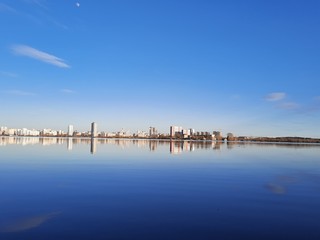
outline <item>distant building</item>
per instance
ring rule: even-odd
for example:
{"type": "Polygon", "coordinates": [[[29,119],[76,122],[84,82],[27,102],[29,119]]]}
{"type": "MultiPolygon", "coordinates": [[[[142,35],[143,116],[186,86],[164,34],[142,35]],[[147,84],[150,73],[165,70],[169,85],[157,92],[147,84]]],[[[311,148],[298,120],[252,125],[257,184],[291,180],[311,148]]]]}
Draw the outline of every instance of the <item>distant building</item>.
{"type": "Polygon", "coordinates": [[[182,127],[174,126],[170,126],[170,137],[175,137],[177,133],[178,134],[182,134],[183,129],[182,127]]]}
{"type": "Polygon", "coordinates": [[[107,133],[103,131],[98,135],[101,137],[107,137],[107,133]]]}
{"type": "Polygon", "coordinates": [[[97,124],[94,122],[92,122],[91,125],[91,137],[97,137],[97,124]]]}
{"type": "Polygon", "coordinates": [[[193,129],[189,129],[190,133],[190,135],[194,135],[195,134],[195,130],[193,129]]]}
{"type": "Polygon", "coordinates": [[[106,137],[115,137],[116,135],[116,133],[112,133],[114,132],[110,133],[106,133],[106,137]]]}
{"type": "Polygon", "coordinates": [[[73,136],[74,130],[74,129],[73,125],[69,125],[68,128],[68,136],[73,136]]]}
{"type": "Polygon", "coordinates": [[[15,129],[8,129],[7,131],[9,136],[10,135],[11,136],[16,135],[17,130],[15,129]]]}
{"type": "Polygon", "coordinates": [[[156,137],[158,133],[157,134],[157,129],[154,127],[150,127],[149,130],[149,137],[156,137]]]}
{"type": "Polygon", "coordinates": [[[56,130],[48,129],[43,129],[40,134],[43,136],[57,136],[58,132],[56,130]]]}
{"type": "MultiPolygon", "coordinates": [[[[144,131],[137,131],[136,137],[137,136],[139,138],[143,138],[147,137],[147,133],[144,131]]],[[[150,132],[149,133],[150,135],[150,132]]]]}

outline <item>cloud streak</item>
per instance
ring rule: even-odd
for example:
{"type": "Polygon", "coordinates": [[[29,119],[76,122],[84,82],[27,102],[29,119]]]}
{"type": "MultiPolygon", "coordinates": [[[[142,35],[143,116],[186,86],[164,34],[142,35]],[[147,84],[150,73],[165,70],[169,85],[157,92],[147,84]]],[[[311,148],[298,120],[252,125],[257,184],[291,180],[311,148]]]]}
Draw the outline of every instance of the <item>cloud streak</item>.
{"type": "Polygon", "coordinates": [[[287,102],[283,103],[279,105],[278,104],[278,108],[288,110],[294,110],[300,108],[300,105],[294,102],[287,102]]]}
{"type": "Polygon", "coordinates": [[[285,98],[286,97],[286,93],[282,92],[273,92],[275,93],[271,93],[265,96],[265,100],[268,101],[273,101],[271,102],[279,101],[285,98]]]}
{"type": "Polygon", "coordinates": [[[6,12],[17,13],[17,11],[13,8],[8,5],[4,4],[5,3],[0,3],[0,12],[6,12]]]}
{"type": "Polygon", "coordinates": [[[1,71],[0,70],[0,75],[1,75],[9,77],[14,78],[18,76],[17,74],[11,72],[1,71]]]}
{"type": "Polygon", "coordinates": [[[66,64],[64,60],[48,53],[38,50],[29,46],[23,45],[13,45],[12,48],[13,53],[19,55],[24,56],[38,60],[49,64],[54,65],[61,68],[69,68],[71,67],[67,64],[66,64]]]}
{"type": "Polygon", "coordinates": [[[70,89],[60,89],[60,92],[68,94],[72,94],[76,92],[75,91],[70,89]]]}
{"type": "Polygon", "coordinates": [[[48,7],[46,5],[46,1],[42,0],[25,0],[23,1],[29,4],[34,4],[44,9],[48,9],[48,7]]]}
{"type": "Polygon", "coordinates": [[[12,95],[21,96],[34,96],[35,94],[31,92],[29,92],[18,90],[7,90],[9,91],[4,91],[4,93],[12,95]]]}

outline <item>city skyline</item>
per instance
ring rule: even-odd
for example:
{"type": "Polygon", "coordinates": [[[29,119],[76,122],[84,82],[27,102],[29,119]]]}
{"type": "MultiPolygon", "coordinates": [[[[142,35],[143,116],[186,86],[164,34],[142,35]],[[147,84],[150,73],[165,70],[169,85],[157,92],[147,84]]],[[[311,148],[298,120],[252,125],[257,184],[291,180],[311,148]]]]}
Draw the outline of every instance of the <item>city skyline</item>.
{"type": "MultiPolygon", "coordinates": [[[[169,126],[167,132],[158,132],[158,129],[155,127],[149,127],[149,131],[145,130],[146,129],[133,131],[129,129],[126,130],[122,128],[120,131],[111,132],[105,129],[99,130],[97,122],[93,122],[90,124],[90,128],[84,131],[79,131],[76,129],[74,129],[74,125],[70,124],[67,126],[67,130],[46,128],[42,129],[36,128],[29,129],[24,127],[14,128],[6,126],[0,126],[0,136],[47,136],[62,136],[66,137],[81,136],[96,138],[97,137],[114,137],[117,133],[119,138],[121,136],[126,137],[130,136],[143,137],[159,137],[160,135],[164,135],[174,137],[176,133],[189,136],[203,133],[202,135],[208,134],[212,130],[206,131],[202,130],[196,131],[192,128],[187,128],[180,126],[169,126]]],[[[222,133],[218,132],[219,136],[222,133]]],[[[214,134],[217,131],[213,131],[214,134]]]]}
{"type": "Polygon", "coordinates": [[[148,131],[150,126],[155,126],[159,132],[169,132],[168,126],[174,125],[197,129],[216,130],[226,133],[231,132],[239,136],[285,136],[320,137],[320,71],[319,67],[320,45],[320,2],[311,0],[306,2],[301,0],[268,2],[248,1],[244,3],[233,0],[221,3],[209,1],[162,1],[157,3],[148,1],[84,1],[20,0],[14,1],[0,0],[0,26],[5,37],[0,39],[0,100],[1,104],[0,125],[15,128],[42,129],[47,128],[68,130],[68,124],[72,124],[74,129],[82,132],[90,129],[89,123],[96,121],[99,128],[114,132],[120,129],[143,130],[148,131]]]}

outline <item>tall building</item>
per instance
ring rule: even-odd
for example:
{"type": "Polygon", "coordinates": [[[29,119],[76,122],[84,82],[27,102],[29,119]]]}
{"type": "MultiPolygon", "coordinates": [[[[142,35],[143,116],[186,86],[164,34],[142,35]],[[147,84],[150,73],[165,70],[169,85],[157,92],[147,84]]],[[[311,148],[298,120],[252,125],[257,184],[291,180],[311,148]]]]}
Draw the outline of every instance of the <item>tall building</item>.
{"type": "Polygon", "coordinates": [[[94,122],[92,122],[91,125],[91,137],[97,137],[97,124],[94,122]]]}
{"type": "Polygon", "coordinates": [[[181,128],[183,127],[174,126],[170,126],[170,137],[175,137],[176,133],[178,133],[182,134],[183,129],[181,128]]]}
{"type": "Polygon", "coordinates": [[[157,134],[157,129],[154,127],[150,127],[149,130],[149,137],[155,137],[157,134]]]}
{"type": "Polygon", "coordinates": [[[73,136],[74,130],[73,125],[69,125],[68,128],[68,136],[73,136]]]}

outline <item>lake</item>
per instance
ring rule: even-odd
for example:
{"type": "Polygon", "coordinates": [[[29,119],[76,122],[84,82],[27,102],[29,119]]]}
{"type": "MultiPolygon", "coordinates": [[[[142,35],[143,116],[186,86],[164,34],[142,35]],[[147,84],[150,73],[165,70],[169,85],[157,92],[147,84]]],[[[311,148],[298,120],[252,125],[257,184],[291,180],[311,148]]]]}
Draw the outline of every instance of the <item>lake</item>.
{"type": "Polygon", "coordinates": [[[182,239],[316,239],[320,239],[320,145],[303,144],[234,143],[157,141],[149,140],[100,139],[26,138],[0,137],[0,239],[8,240],[15,239],[182,239]]]}

